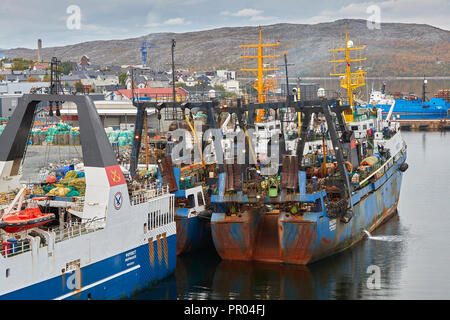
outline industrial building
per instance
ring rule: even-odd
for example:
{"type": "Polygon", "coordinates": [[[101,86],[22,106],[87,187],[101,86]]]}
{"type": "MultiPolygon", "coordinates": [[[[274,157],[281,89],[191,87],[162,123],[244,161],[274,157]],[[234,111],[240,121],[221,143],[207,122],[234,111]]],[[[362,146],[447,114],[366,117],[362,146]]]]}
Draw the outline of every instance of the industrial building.
{"type": "MultiPolygon", "coordinates": [[[[94,102],[96,108],[104,127],[111,127],[115,129],[132,129],[136,119],[136,107],[133,106],[130,100],[115,101],[107,100],[99,100],[94,102]]],[[[151,131],[168,131],[170,125],[172,121],[165,121],[163,115],[159,121],[155,109],[147,109],[148,119],[148,126],[151,131]]],[[[75,126],[78,126],[78,118],[76,105],[72,103],[64,103],[60,112],[63,119],[70,122],[75,126]]]]}

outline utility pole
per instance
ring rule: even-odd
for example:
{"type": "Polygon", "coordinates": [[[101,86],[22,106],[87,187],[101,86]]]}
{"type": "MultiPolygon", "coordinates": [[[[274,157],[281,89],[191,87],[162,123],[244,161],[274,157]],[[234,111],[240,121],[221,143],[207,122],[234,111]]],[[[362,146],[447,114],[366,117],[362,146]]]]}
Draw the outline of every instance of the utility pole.
{"type": "MultiPolygon", "coordinates": [[[[56,57],[52,57],[50,65],[51,70],[50,79],[50,94],[55,95],[57,95],[63,92],[61,85],[59,73],[59,65],[60,61],[56,57]]],[[[59,101],[53,101],[55,102],[50,101],[49,104],[49,116],[53,116],[53,103],[55,104],[56,110],[56,116],[60,116],[59,103],[60,105],[59,101]]]]}
{"type": "Polygon", "coordinates": [[[131,87],[132,101],[133,106],[135,101],[134,92],[134,67],[131,66],[131,87]]]}
{"type": "Polygon", "coordinates": [[[284,59],[285,63],[282,65],[278,65],[282,67],[283,66],[285,67],[285,71],[286,85],[286,100],[289,105],[290,101],[289,88],[288,71],[288,66],[292,66],[296,64],[288,64],[287,59],[287,52],[284,52],[284,59]]]}
{"type": "MultiPolygon", "coordinates": [[[[285,71],[286,87],[286,101],[288,106],[290,106],[291,100],[290,101],[289,89],[288,70],[288,66],[292,66],[295,64],[288,64],[287,59],[287,52],[284,52],[284,62],[286,62],[282,65],[279,65],[279,67],[285,67],[285,71]]],[[[277,111],[280,113],[279,115],[281,119],[281,126],[284,130],[284,119],[285,117],[281,114],[281,110],[277,111]]],[[[288,111],[288,115],[289,113],[291,111],[288,111]]]]}
{"type": "Polygon", "coordinates": [[[172,79],[173,97],[173,107],[175,108],[176,95],[175,78],[175,70],[174,53],[176,43],[175,39],[172,39],[171,53],[172,59],[172,79]]]}

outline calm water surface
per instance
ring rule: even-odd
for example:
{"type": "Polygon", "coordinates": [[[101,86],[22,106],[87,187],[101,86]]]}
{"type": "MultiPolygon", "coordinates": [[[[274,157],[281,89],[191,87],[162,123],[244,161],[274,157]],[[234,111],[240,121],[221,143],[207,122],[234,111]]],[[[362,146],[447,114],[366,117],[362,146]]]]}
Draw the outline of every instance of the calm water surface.
{"type": "Polygon", "coordinates": [[[139,294],[135,299],[450,299],[450,273],[448,269],[450,262],[450,200],[449,196],[450,172],[450,134],[429,132],[403,132],[408,148],[407,162],[410,166],[403,178],[398,214],[371,234],[374,239],[366,239],[342,253],[306,267],[300,266],[259,263],[229,262],[222,261],[214,251],[206,251],[178,259],[176,273],[154,287],[139,294]],[[370,265],[379,266],[381,273],[381,289],[373,290],[367,288],[367,281],[371,274],[367,270],[370,265]]]}

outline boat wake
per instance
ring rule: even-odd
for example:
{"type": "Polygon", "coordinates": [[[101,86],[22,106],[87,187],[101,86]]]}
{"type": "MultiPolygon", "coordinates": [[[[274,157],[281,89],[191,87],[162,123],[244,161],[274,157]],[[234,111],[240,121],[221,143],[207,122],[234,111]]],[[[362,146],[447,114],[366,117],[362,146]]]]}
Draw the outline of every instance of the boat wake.
{"type": "Polygon", "coordinates": [[[370,240],[386,241],[391,242],[398,242],[402,241],[402,240],[401,236],[394,235],[392,236],[372,236],[369,231],[365,230],[364,231],[370,240]]]}

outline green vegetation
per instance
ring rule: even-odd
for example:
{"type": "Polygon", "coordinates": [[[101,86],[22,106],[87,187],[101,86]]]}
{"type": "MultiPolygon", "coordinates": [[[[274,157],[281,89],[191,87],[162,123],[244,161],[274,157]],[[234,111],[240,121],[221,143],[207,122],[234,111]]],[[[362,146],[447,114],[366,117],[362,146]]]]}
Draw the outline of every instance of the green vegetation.
{"type": "Polygon", "coordinates": [[[73,66],[71,62],[69,61],[63,61],[59,66],[61,74],[62,72],[64,75],[68,75],[73,69],[73,66]]]}
{"type": "Polygon", "coordinates": [[[74,85],[76,92],[83,92],[84,88],[84,85],[79,81],[74,84],[74,85]]]}
{"type": "Polygon", "coordinates": [[[126,84],[127,74],[128,73],[125,73],[119,72],[119,82],[121,85],[125,85],[126,84]]]}
{"type": "Polygon", "coordinates": [[[32,66],[34,62],[31,60],[26,60],[22,58],[15,58],[14,57],[13,62],[12,70],[16,71],[20,71],[30,69],[32,66]]]}
{"type": "Polygon", "coordinates": [[[227,92],[224,87],[223,85],[214,85],[214,87],[218,92],[220,96],[221,97],[226,99],[235,96],[235,93],[227,92]]]}

